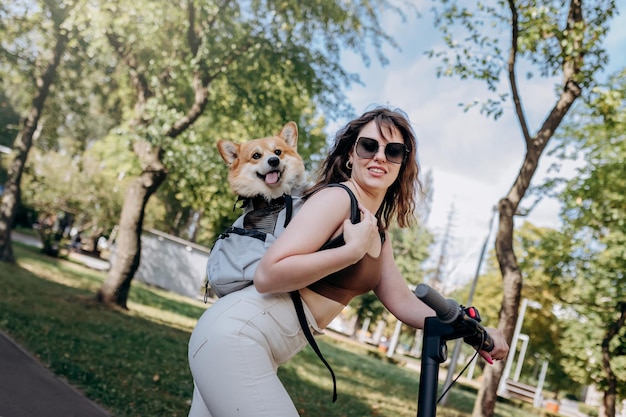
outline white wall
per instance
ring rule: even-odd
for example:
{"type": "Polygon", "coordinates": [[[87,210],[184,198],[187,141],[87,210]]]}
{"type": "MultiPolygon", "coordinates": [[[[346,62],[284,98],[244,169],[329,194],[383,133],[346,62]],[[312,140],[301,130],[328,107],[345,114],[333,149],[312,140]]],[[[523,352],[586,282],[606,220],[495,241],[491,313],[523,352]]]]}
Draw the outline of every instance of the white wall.
{"type": "Polygon", "coordinates": [[[197,298],[203,295],[203,286],[206,274],[206,265],[210,249],[156,230],[144,230],[141,239],[142,243],[140,265],[135,277],[140,281],[190,297],[197,298]]]}

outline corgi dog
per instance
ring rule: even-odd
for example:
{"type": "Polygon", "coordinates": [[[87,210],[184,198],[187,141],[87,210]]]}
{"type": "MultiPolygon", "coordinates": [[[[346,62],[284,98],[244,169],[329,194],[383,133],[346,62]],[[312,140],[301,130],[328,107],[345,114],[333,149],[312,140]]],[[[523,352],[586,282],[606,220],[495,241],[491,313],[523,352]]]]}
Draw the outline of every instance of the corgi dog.
{"type": "Polygon", "coordinates": [[[229,167],[228,180],[232,191],[240,197],[246,199],[258,200],[263,199],[267,202],[277,199],[286,194],[295,194],[304,186],[305,170],[303,161],[297,150],[298,130],[295,122],[291,121],[284,125],[277,135],[255,139],[242,143],[236,143],[225,140],[218,141],[217,148],[222,158],[229,167]]]}

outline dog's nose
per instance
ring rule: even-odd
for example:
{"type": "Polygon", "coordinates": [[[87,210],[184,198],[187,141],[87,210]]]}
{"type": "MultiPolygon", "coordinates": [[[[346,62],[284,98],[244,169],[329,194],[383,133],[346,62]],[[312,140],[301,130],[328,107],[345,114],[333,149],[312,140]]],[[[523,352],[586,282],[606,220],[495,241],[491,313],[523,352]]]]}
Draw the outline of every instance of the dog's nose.
{"type": "Polygon", "coordinates": [[[267,164],[274,168],[276,167],[280,164],[280,160],[279,158],[274,156],[274,157],[269,158],[267,162],[269,163],[267,164]]]}

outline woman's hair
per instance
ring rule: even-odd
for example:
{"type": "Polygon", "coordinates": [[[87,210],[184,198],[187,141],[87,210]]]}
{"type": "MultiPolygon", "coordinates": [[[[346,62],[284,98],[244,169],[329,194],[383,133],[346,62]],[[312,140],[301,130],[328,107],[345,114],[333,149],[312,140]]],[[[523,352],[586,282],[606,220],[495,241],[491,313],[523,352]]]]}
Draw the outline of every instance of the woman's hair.
{"type": "Polygon", "coordinates": [[[347,166],[349,155],[363,127],[374,120],[382,137],[388,139],[395,130],[400,133],[409,152],[406,159],[401,165],[397,180],[388,189],[381,206],[376,214],[382,223],[383,228],[388,229],[394,217],[399,227],[408,227],[415,220],[414,216],[416,193],[421,192],[421,184],[419,180],[419,165],[417,161],[417,140],[406,114],[401,109],[391,109],[387,107],[376,107],[357,118],[347,123],[336,135],[334,144],[329,154],[320,167],[318,179],[313,187],[305,195],[309,196],[328,184],[341,182],[349,180],[351,176],[350,170],[347,166]]]}

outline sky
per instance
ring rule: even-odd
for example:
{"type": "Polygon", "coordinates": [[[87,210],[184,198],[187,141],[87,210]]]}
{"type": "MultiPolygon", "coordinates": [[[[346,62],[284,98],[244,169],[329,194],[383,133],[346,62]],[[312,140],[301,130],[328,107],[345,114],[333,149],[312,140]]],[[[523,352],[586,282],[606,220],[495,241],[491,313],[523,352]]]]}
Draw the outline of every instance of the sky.
{"type": "MultiPolygon", "coordinates": [[[[387,46],[383,50],[390,63],[384,67],[374,60],[368,68],[357,55],[344,53],[344,65],[347,70],[360,74],[363,85],[354,85],[346,91],[347,98],[358,115],[374,105],[383,104],[401,108],[407,113],[415,129],[418,140],[418,159],[423,172],[432,172],[434,186],[433,200],[427,225],[439,241],[433,248],[433,257],[438,257],[441,250],[441,242],[452,212],[451,237],[446,250],[448,260],[445,269],[445,281],[449,286],[469,281],[475,276],[483,244],[488,235],[494,206],[509,190],[519,170],[525,150],[518,123],[511,104],[506,104],[503,116],[496,121],[480,114],[477,109],[466,112],[457,104],[488,97],[487,84],[468,80],[460,81],[456,78],[437,78],[436,71],[439,62],[426,56],[426,50],[445,47],[433,24],[429,1],[419,1],[420,19],[408,15],[405,23],[396,15],[390,13],[382,16],[386,31],[399,43],[399,51],[387,46]]],[[[529,81],[519,76],[523,107],[526,111],[531,134],[535,133],[555,101],[554,80],[535,78],[529,81]]],[[[624,12],[612,20],[610,31],[605,43],[610,56],[609,69],[600,75],[604,76],[626,66],[626,1],[619,0],[618,4],[624,12]]],[[[516,226],[527,220],[537,226],[558,227],[559,202],[551,199],[543,199],[526,218],[516,218],[516,226]]],[[[551,164],[544,156],[533,179],[533,185],[539,184],[551,164]]],[[[572,176],[575,168],[567,167],[561,173],[572,176]]],[[[493,250],[494,227],[487,249],[493,250]]],[[[347,120],[339,120],[330,128],[335,130],[347,120]]],[[[527,207],[532,200],[524,199],[522,205],[527,207]]],[[[508,82],[501,86],[509,93],[508,82]]]]}

